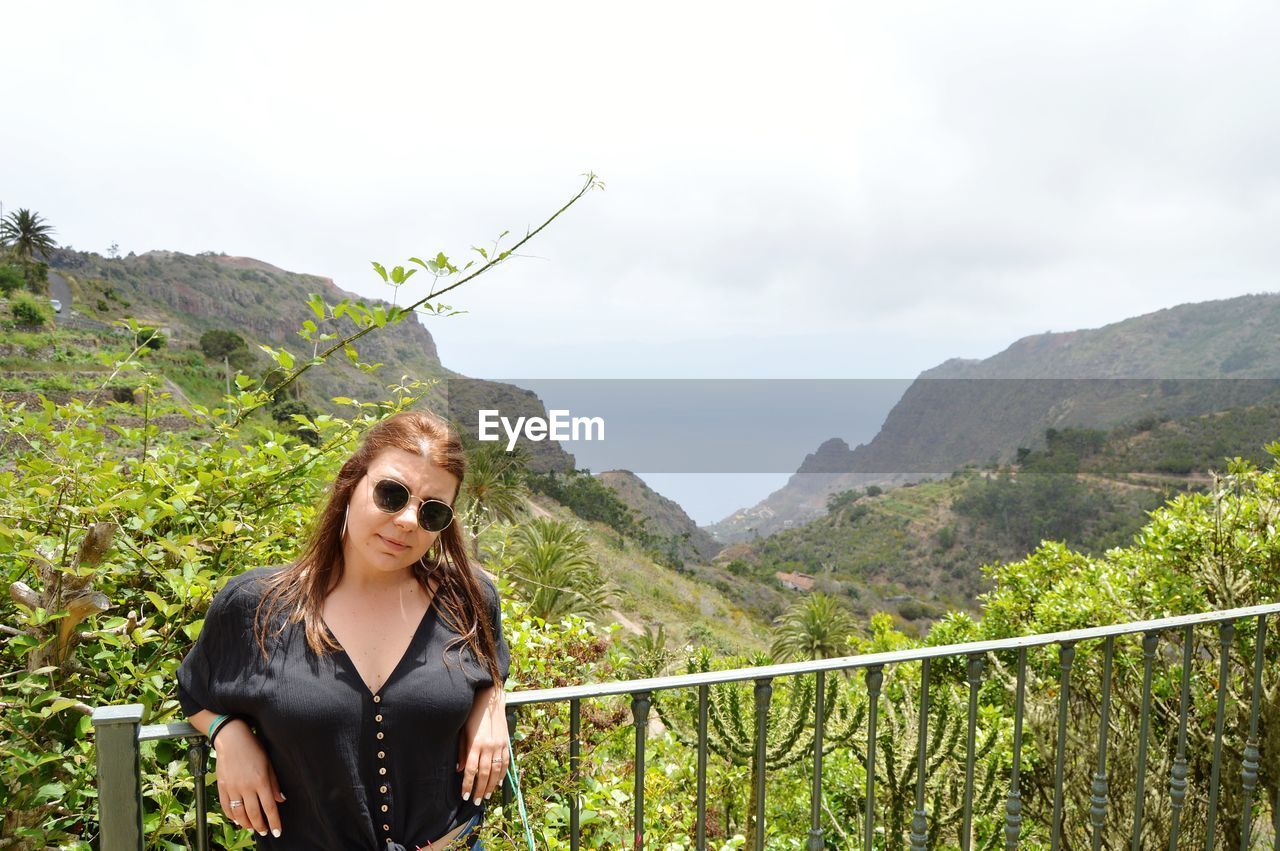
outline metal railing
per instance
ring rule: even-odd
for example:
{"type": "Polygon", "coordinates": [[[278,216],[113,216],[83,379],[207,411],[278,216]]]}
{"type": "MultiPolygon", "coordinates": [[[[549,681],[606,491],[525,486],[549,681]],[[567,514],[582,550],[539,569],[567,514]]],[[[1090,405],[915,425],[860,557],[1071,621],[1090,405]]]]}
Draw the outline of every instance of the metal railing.
{"type": "MultiPolygon", "coordinates": [[[[886,668],[919,662],[918,723],[915,746],[916,778],[908,842],[912,851],[924,851],[929,841],[929,812],[926,806],[926,763],[929,747],[930,678],[939,660],[963,660],[968,693],[963,810],[958,834],[962,850],[973,846],[975,766],[979,695],[989,654],[1014,658],[1012,755],[1004,802],[1004,844],[1007,851],[1018,848],[1023,826],[1022,773],[1029,649],[1058,646],[1058,674],[1052,815],[1049,822],[1050,849],[1062,848],[1068,711],[1077,644],[1100,639],[1103,651],[1095,768],[1092,773],[1088,809],[1090,846],[1100,849],[1108,802],[1108,754],[1113,723],[1110,714],[1116,637],[1142,635],[1142,685],[1131,849],[1140,850],[1148,770],[1153,670],[1164,637],[1180,640],[1179,654],[1171,641],[1164,648],[1164,660],[1180,659],[1176,752],[1167,781],[1169,801],[1168,849],[1179,848],[1182,815],[1188,799],[1188,723],[1194,662],[1216,655],[1215,708],[1204,837],[1197,845],[1209,850],[1216,846],[1222,774],[1232,647],[1238,622],[1254,623],[1254,654],[1249,667],[1249,719],[1238,769],[1241,783],[1240,849],[1253,847],[1254,803],[1260,760],[1259,726],[1268,618],[1280,611],[1280,603],[1007,639],[804,662],[507,693],[508,726],[515,731],[520,706],[569,703],[569,788],[580,789],[582,702],[629,695],[635,732],[634,773],[634,837],[637,850],[645,843],[645,754],[655,692],[697,688],[696,849],[707,848],[708,718],[711,686],[754,682],[754,765],[763,766],[774,679],[814,674],[811,806],[806,845],[812,851],[826,847],[821,807],[827,674],[862,670],[865,684],[865,811],[859,845],[872,851],[876,836],[876,784],[884,778],[876,760],[877,727],[886,668]],[[1217,648],[1195,641],[1195,628],[1217,624],[1217,648]]],[[[142,725],[142,705],[99,707],[92,716],[97,739],[101,851],[134,851],[144,847],[140,757],[141,742],[179,738],[190,740],[188,755],[198,792],[204,789],[209,746],[189,723],[142,725]]],[[[752,838],[755,851],[764,851],[767,771],[756,770],[752,792],[757,823],[752,838]]],[[[577,793],[568,795],[570,847],[576,851],[581,845],[580,801],[577,793]]],[[[206,794],[196,794],[197,849],[207,850],[206,794]]],[[[503,801],[510,804],[510,788],[504,788],[503,801]]],[[[887,831],[883,846],[891,847],[887,831]]],[[[1280,754],[1266,755],[1273,763],[1280,754]]]]}

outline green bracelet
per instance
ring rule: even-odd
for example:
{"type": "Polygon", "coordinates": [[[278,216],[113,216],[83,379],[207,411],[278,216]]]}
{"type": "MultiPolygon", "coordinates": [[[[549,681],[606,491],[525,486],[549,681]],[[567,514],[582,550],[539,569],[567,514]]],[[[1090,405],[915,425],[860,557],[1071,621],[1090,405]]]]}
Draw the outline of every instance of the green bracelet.
{"type": "Polygon", "coordinates": [[[217,733],[232,716],[228,714],[223,714],[216,717],[210,726],[206,735],[211,746],[217,733]]]}

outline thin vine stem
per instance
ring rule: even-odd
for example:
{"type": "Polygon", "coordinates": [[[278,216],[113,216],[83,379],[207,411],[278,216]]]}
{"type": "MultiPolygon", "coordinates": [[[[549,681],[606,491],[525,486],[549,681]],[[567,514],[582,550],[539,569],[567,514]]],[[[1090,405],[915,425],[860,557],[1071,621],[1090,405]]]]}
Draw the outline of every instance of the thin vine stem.
{"type": "MultiPolygon", "coordinates": [[[[402,309],[398,309],[396,315],[398,319],[435,299],[473,280],[503,263],[582,198],[588,192],[596,188],[600,188],[604,185],[594,173],[588,173],[585,183],[570,199],[537,227],[529,231],[508,250],[495,256],[475,270],[448,286],[430,292],[424,297],[402,309]]],[[[379,326],[375,324],[369,324],[350,335],[337,341],[314,358],[296,368],[259,401],[242,409],[230,423],[232,427],[240,425],[249,414],[261,407],[294,382],[313,366],[326,360],[330,355],[354,342],[379,326]]]]}

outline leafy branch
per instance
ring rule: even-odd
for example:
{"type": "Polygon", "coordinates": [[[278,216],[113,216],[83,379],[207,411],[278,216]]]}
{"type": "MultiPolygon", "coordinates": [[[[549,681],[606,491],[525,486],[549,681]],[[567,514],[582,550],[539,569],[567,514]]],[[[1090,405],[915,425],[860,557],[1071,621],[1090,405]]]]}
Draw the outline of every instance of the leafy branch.
{"type": "MultiPolygon", "coordinates": [[[[393,308],[389,313],[381,308],[370,311],[357,312],[348,304],[339,304],[329,310],[334,320],[345,313],[351,315],[361,326],[358,330],[340,339],[305,362],[295,367],[293,357],[286,351],[262,347],[288,374],[275,385],[269,393],[259,392],[251,403],[241,409],[230,425],[237,426],[253,411],[267,403],[311,368],[324,362],[331,355],[342,349],[356,363],[356,353],[350,345],[375,328],[400,321],[403,317],[424,306],[430,309],[430,302],[490,271],[504,262],[593,189],[603,189],[604,183],[593,173],[587,173],[585,183],[570,199],[538,226],[529,231],[510,248],[493,254],[483,249],[475,249],[486,262],[446,287],[433,290],[417,301],[403,308],[393,308]]],[[[474,264],[469,263],[460,270],[442,253],[428,262],[412,256],[409,261],[439,278],[464,272],[474,264]]],[[[385,281],[399,286],[419,270],[396,265],[389,274],[384,266],[375,262],[374,268],[385,281]]],[[[317,296],[308,303],[319,320],[326,319],[324,301],[317,296]]]]}

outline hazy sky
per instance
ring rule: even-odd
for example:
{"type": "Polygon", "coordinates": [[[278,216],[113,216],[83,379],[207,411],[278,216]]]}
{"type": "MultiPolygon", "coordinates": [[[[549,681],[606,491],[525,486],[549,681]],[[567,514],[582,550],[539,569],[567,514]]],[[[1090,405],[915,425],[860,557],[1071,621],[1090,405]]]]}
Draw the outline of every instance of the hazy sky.
{"type": "Polygon", "coordinates": [[[333,278],[346,289],[385,295],[368,266],[443,249],[457,256],[507,229],[522,233],[574,192],[589,169],[607,181],[514,263],[454,298],[470,315],[431,322],[445,364],[471,375],[517,377],[908,377],[950,356],[987,357],[1025,334],[1094,326],[1179,303],[1280,288],[1280,112],[1271,105],[1280,71],[1280,8],[1265,3],[748,3],[544,4],[98,3],[14,4],[4,12],[4,62],[11,81],[0,137],[0,203],[46,214],[63,242],[84,249],[223,251],[333,278]]]}

